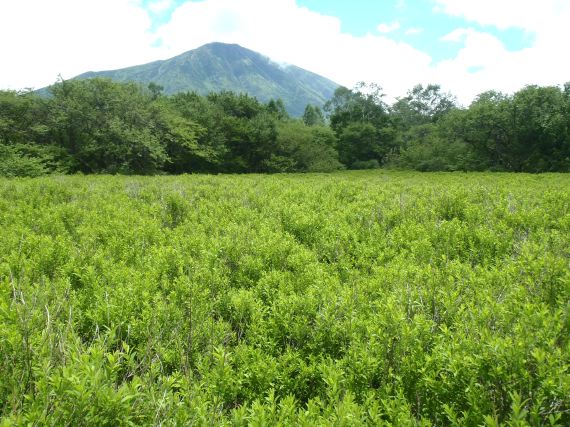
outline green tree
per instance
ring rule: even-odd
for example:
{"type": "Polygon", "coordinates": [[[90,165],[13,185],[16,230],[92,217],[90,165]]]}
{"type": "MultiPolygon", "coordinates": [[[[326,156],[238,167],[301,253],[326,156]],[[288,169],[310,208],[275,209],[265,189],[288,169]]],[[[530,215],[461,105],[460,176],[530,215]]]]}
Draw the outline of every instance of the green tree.
{"type": "Polygon", "coordinates": [[[52,99],[50,104],[52,137],[73,156],[76,163],[75,169],[83,172],[132,173],[157,173],[168,160],[166,148],[161,139],[161,135],[156,130],[156,116],[150,96],[146,95],[138,85],[112,82],[111,80],[97,78],[88,80],[60,81],[51,87],[52,99]]]}
{"type": "Polygon", "coordinates": [[[223,91],[219,92],[213,92],[207,95],[207,100],[222,110],[226,115],[238,118],[252,119],[254,117],[262,113],[266,108],[256,98],[243,93],[236,94],[236,93],[229,91],[223,91]]]}
{"type": "Polygon", "coordinates": [[[570,165],[567,159],[570,154],[568,150],[568,125],[566,100],[562,91],[557,87],[548,87],[528,86],[514,94],[512,99],[510,113],[514,129],[514,136],[513,143],[510,148],[510,158],[514,170],[536,172],[563,170],[567,170],[570,165]]]}
{"type": "Polygon", "coordinates": [[[302,119],[305,125],[310,126],[314,126],[316,125],[321,126],[325,126],[325,120],[324,115],[320,107],[315,105],[315,106],[308,104],[305,108],[304,113],[302,119]]]}
{"type": "Polygon", "coordinates": [[[346,165],[353,168],[359,168],[357,164],[376,160],[378,167],[380,163],[379,159],[383,157],[377,129],[371,123],[353,122],[344,128],[341,133],[339,138],[338,149],[340,160],[346,165]]]}
{"type": "Polygon", "coordinates": [[[69,167],[70,158],[66,154],[65,150],[54,144],[50,137],[48,100],[44,99],[33,93],[29,92],[0,91],[0,145],[3,166],[0,174],[18,176],[36,176],[44,173],[55,172],[66,172],[69,167]]]}
{"type": "Polygon", "coordinates": [[[277,123],[277,130],[276,148],[265,162],[266,170],[273,172],[326,172],[343,168],[338,159],[338,154],[334,147],[336,143],[336,137],[330,128],[322,126],[308,126],[298,120],[277,123]]]}
{"type": "Polygon", "coordinates": [[[344,87],[339,87],[335,92],[332,98],[325,105],[325,111],[329,114],[330,124],[333,130],[339,135],[345,127],[354,122],[368,123],[379,129],[388,125],[389,121],[387,106],[383,100],[384,96],[381,88],[376,85],[366,85],[360,82],[353,91],[344,87]]]}
{"type": "Polygon", "coordinates": [[[428,124],[414,126],[406,132],[407,141],[400,149],[398,153],[393,153],[390,157],[389,166],[398,168],[425,171],[453,171],[484,170],[487,165],[470,145],[461,140],[447,137],[442,135],[441,126],[429,122],[428,124]]]}
{"type": "Polygon", "coordinates": [[[290,117],[287,111],[284,103],[282,99],[279,98],[276,100],[271,99],[267,104],[267,109],[269,113],[273,115],[279,120],[286,120],[290,118],[290,117]]]}
{"type": "Polygon", "coordinates": [[[199,129],[196,133],[197,141],[197,146],[195,150],[180,149],[171,153],[171,162],[167,166],[167,170],[174,173],[191,172],[218,172],[223,170],[222,166],[228,153],[228,148],[226,144],[228,137],[222,127],[225,115],[222,108],[212,103],[209,99],[193,92],[175,94],[162,102],[167,102],[169,110],[173,110],[183,119],[190,122],[195,122],[199,129]]]}
{"type": "Polygon", "coordinates": [[[150,82],[148,86],[148,90],[149,90],[151,94],[151,98],[154,100],[159,98],[163,94],[164,88],[163,86],[159,85],[154,82],[150,82]]]}
{"type": "Polygon", "coordinates": [[[17,144],[34,142],[40,144],[45,144],[49,143],[48,128],[47,123],[49,114],[46,101],[32,92],[0,91],[0,144],[10,145],[17,144]]]}
{"type": "Polygon", "coordinates": [[[568,102],[563,90],[557,87],[547,87],[529,86],[509,96],[491,90],[479,95],[466,111],[448,115],[441,123],[443,132],[450,138],[462,140],[469,144],[492,169],[535,172],[565,170],[570,169],[570,153],[568,141],[568,102]]]}
{"type": "Polygon", "coordinates": [[[366,85],[361,83],[353,90],[341,87],[336,90],[332,99],[324,106],[329,115],[331,128],[335,131],[338,138],[338,150],[341,162],[350,167],[369,167],[381,165],[387,155],[394,147],[394,131],[386,105],[383,100],[384,95],[381,88],[376,85],[366,85]]]}
{"type": "Polygon", "coordinates": [[[205,98],[216,112],[217,120],[215,124],[219,129],[223,137],[225,145],[225,157],[221,167],[223,171],[236,172],[261,172],[265,170],[264,163],[275,149],[275,143],[277,134],[276,127],[277,117],[255,98],[245,94],[238,94],[228,91],[217,93],[211,93],[205,98]]]}
{"type": "Polygon", "coordinates": [[[509,112],[511,100],[509,96],[496,91],[490,91],[479,94],[467,110],[452,113],[440,124],[445,136],[450,139],[458,139],[466,142],[475,150],[480,158],[487,162],[489,167],[496,170],[511,169],[510,149],[514,139],[513,128],[509,112]]]}
{"type": "Polygon", "coordinates": [[[413,126],[437,122],[449,112],[457,107],[455,97],[448,93],[442,92],[440,85],[430,84],[425,87],[420,84],[416,86],[408,92],[406,96],[397,100],[392,107],[392,113],[401,127],[408,129],[413,126]]]}

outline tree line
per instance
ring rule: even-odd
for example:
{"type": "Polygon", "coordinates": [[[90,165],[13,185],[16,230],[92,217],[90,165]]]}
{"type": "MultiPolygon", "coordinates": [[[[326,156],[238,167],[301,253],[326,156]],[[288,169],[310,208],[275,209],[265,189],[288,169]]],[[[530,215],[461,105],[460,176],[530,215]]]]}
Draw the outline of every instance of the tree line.
{"type": "Polygon", "coordinates": [[[482,93],[466,108],[460,107],[454,96],[441,90],[439,85],[416,86],[389,106],[380,87],[361,84],[352,89],[340,87],[322,109],[308,104],[302,118],[291,118],[280,99],[262,103],[249,95],[230,92],[211,93],[205,97],[192,91],[164,97],[161,87],[152,83],[147,87],[132,83],[119,83],[106,79],[60,80],[49,89],[50,95],[44,98],[33,92],[0,91],[0,176],[33,176],[49,173],[122,173],[127,174],[323,172],[346,168],[353,169],[388,167],[425,171],[484,170],[527,172],[570,171],[570,85],[545,87],[528,86],[511,95],[493,91],[482,93]]]}

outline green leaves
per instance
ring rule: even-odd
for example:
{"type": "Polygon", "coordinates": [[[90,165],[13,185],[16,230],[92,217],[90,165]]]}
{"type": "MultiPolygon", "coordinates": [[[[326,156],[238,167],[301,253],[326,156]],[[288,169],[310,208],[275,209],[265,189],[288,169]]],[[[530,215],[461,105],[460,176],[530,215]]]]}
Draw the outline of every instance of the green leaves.
{"type": "MultiPolygon", "coordinates": [[[[570,405],[568,220],[570,201],[568,179],[565,175],[428,174],[351,171],[332,174],[150,177],[79,176],[0,180],[0,414],[3,424],[146,425],[152,424],[339,425],[568,425],[570,405]]],[[[317,128],[298,123],[311,135],[317,128]]]]}

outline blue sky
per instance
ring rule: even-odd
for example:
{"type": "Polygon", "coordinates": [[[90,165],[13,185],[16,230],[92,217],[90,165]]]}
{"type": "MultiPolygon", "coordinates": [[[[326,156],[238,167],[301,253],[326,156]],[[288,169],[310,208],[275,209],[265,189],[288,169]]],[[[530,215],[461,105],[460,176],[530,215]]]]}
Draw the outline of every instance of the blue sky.
{"type": "Polygon", "coordinates": [[[466,104],[477,94],[490,89],[512,92],[527,84],[561,84],[570,79],[570,61],[566,54],[566,41],[570,39],[570,0],[174,0],[7,0],[0,3],[0,16],[5,18],[0,27],[3,57],[11,67],[0,67],[0,88],[40,87],[52,83],[59,74],[68,78],[89,70],[113,69],[168,58],[212,41],[235,43],[259,52],[281,63],[295,64],[350,87],[360,80],[381,85],[390,98],[401,96],[416,83],[439,83],[466,104]]]}
{"type": "MultiPolygon", "coordinates": [[[[364,36],[368,33],[378,33],[378,24],[383,23],[388,25],[396,23],[400,27],[390,32],[390,36],[396,40],[408,43],[414,47],[430,54],[435,62],[453,58],[461,48],[460,44],[447,43],[439,39],[459,27],[465,27],[469,26],[480,31],[485,31],[495,36],[503,42],[507,50],[515,51],[532,46],[533,34],[520,28],[499,29],[491,25],[481,25],[475,22],[470,22],[464,18],[451,16],[434,10],[434,1],[428,0],[356,0],[352,1],[340,0],[296,0],[297,5],[322,14],[340,18],[342,31],[356,36],[364,36]]],[[[165,24],[171,19],[172,13],[186,0],[175,0],[168,2],[168,6],[158,11],[152,11],[153,0],[144,0],[144,4],[152,19],[152,28],[156,29],[165,24]]]]}
{"type": "Polygon", "coordinates": [[[474,22],[470,22],[464,18],[451,16],[441,12],[434,11],[434,2],[429,0],[357,0],[353,1],[307,0],[298,0],[297,4],[322,13],[339,17],[342,24],[342,30],[356,36],[362,36],[368,33],[376,33],[379,23],[391,24],[398,23],[400,28],[390,32],[390,36],[396,40],[406,42],[418,49],[427,52],[436,61],[453,58],[460,51],[461,45],[443,42],[439,39],[459,27],[471,27],[480,31],[487,31],[501,40],[508,50],[514,51],[531,46],[533,37],[531,33],[519,28],[512,28],[500,30],[493,26],[484,26],[474,22]]]}

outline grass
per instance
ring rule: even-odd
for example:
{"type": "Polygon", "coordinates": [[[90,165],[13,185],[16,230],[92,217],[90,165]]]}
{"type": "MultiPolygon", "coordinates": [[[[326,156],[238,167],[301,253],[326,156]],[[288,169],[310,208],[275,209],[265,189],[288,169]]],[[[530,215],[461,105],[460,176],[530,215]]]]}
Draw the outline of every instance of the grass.
{"type": "Polygon", "coordinates": [[[570,417],[570,176],[478,173],[429,174],[369,171],[332,174],[150,177],[79,176],[0,180],[0,425],[205,425],[569,425],[570,417]]]}

